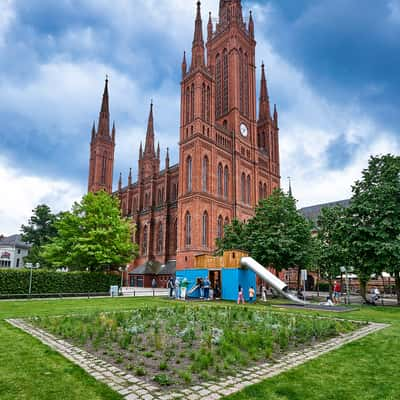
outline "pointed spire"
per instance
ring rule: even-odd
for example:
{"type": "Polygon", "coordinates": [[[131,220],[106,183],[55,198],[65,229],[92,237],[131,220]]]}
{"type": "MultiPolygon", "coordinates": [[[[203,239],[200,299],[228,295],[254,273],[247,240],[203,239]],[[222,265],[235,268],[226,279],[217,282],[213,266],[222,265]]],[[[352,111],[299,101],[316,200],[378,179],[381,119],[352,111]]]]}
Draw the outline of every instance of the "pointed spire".
{"type": "Polygon", "coordinates": [[[153,103],[151,100],[150,111],[148,121],[147,133],[146,134],[146,140],[144,153],[145,155],[149,155],[153,158],[155,157],[154,140],[154,130],[153,109],[153,103]]]}
{"type": "Polygon", "coordinates": [[[254,23],[252,15],[252,11],[250,9],[249,23],[248,27],[249,33],[252,38],[254,38],[254,23]]]}
{"type": "Polygon", "coordinates": [[[128,179],[128,186],[131,187],[132,183],[132,168],[130,168],[128,179]]]}
{"type": "Polygon", "coordinates": [[[120,193],[122,190],[122,173],[120,173],[118,185],[118,189],[120,193]]]}
{"type": "Polygon", "coordinates": [[[139,159],[140,161],[143,157],[143,151],[142,140],[140,143],[139,155],[139,159]]]}
{"type": "Polygon", "coordinates": [[[197,3],[197,11],[195,23],[195,27],[193,43],[192,50],[192,57],[191,70],[196,69],[194,68],[205,66],[205,53],[204,49],[203,30],[201,14],[201,3],[199,0],[197,3]]]}
{"type": "Polygon", "coordinates": [[[112,134],[112,140],[114,144],[115,142],[116,130],[115,125],[115,121],[113,121],[112,134]]]}
{"type": "Polygon", "coordinates": [[[259,109],[259,121],[263,121],[268,120],[271,118],[270,113],[270,108],[269,97],[268,93],[266,77],[265,72],[265,68],[264,63],[262,63],[262,67],[261,86],[260,90],[259,109]]]}
{"type": "Polygon", "coordinates": [[[289,186],[288,195],[293,198],[292,186],[291,185],[291,177],[288,177],[289,182],[289,186]]]}
{"type": "Polygon", "coordinates": [[[277,107],[275,103],[274,106],[274,118],[275,126],[278,127],[278,116],[277,107]]]}
{"type": "Polygon", "coordinates": [[[212,39],[213,33],[213,27],[212,18],[212,14],[213,13],[209,12],[209,18],[207,28],[208,35],[207,37],[207,41],[210,41],[212,39]]]}
{"type": "Polygon", "coordinates": [[[105,85],[102,101],[101,109],[99,117],[98,130],[99,135],[102,136],[109,136],[110,131],[109,114],[109,104],[108,83],[108,76],[106,76],[105,85]]]}
{"type": "Polygon", "coordinates": [[[184,51],[183,59],[182,64],[182,79],[186,76],[187,72],[187,68],[186,55],[186,51],[184,51]]]}
{"type": "Polygon", "coordinates": [[[157,159],[160,160],[160,144],[158,141],[157,152],[157,159]]]}
{"type": "Polygon", "coordinates": [[[167,148],[165,163],[165,167],[168,171],[170,162],[169,153],[169,148],[167,148]]]}

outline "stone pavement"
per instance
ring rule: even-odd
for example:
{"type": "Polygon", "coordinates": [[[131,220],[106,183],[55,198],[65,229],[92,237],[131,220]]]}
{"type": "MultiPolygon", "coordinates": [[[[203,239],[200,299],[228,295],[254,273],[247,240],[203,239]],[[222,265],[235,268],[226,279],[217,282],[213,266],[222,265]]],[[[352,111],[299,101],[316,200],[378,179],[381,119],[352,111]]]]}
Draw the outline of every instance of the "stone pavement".
{"type": "Polygon", "coordinates": [[[371,323],[354,332],[338,337],[305,349],[287,354],[274,363],[266,363],[242,370],[234,376],[225,377],[218,380],[172,391],[166,391],[155,385],[149,383],[105,362],[89,353],[29,324],[25,321],[20,319],[7,319],[8,323],[28,333],[58,352],[71,361],[79,366],[96,379],[104,383],[119,393],[127,400],[171,400],[176,399],[199,400],[205,398],[212,400],[216,400],[239,391],[247,386],[255,384],[288,370],[336,349],[348,343],[355,341],[389,326],[385,324],[371,323]]]}

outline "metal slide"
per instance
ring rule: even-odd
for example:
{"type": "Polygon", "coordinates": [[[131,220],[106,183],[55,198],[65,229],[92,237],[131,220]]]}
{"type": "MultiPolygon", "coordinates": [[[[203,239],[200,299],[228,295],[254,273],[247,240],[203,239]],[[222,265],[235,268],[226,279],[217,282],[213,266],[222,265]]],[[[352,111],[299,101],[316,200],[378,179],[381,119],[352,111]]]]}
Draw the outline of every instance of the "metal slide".
{"type": "Polygon", "coordinates": [[[242,257],[241,260],[241,267],[250,269],[254,272],[263,280],[271,286],[284,297],[293,302],[303,305],[308,304],[307,302],[300,299],[289,291],[288,285],[279,279],[251,257],[242,257]]]}

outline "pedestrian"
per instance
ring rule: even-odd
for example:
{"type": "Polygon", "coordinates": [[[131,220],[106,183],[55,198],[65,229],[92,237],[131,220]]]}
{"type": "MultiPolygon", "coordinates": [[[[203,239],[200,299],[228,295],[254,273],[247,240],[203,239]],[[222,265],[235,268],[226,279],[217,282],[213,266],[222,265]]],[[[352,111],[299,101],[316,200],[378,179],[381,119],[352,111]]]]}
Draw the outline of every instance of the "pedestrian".
{"type": "Polygon", "coordinates": [[[155,278],[153,278],[152,281],[152,287],[153,289],[157,288],[157,282],[155,278]]]}
{"type": "Polygon", "coordinates": [[[175,283],[175,298],[178,299],[180,298],[180,279],[177,277],[176,276],[175,283]]]}
{"type": "Polygon", "coordinates": [[[334,281],[334,302],[335,304],[339,304],[340,302],[341,287],[339,283],[336,281],[334,281]]]}
{"type": "Polygon", "coordinates": [[[265,284],[263,284],[261,290],[262,300],[263,302],[267,302],[267,290],[265,284]]]}
{"type": "Polygon", "coordinates": [[[189,283],[186,277],[184,277],[181,283],[180,287],[181,295],[181,299],[186,300],[186,296],[187,288],[189,283]]]}
{"type": "Polygon", "coordinates": [[[204,297],[206,300],[210,300],[209,294],[210,290],[211,283],[210,282],[208,278],[209,277],[206,277],[203,282],[204,286],[204,297]]]}
{"type": "Polygon", "coordinates": [[[171,298],[173,297],[173,293],[175,285],[174,281],[172,277],[169,277],[168,281],[167,286],[169,290],[169,297],[171,298]]]}
{"type": "Polygon", "coordinates": [[[252,303],[253,303],[255,294],[255,291],[253,287],[251,286],[249,289],[249,302],[252,303]]]}
{"type": "Polygon", "coordinates": [[[220,299],[221,294],[221,290],[219,281],[218,279],[215,283],[214,292],[213,294],[215,299],[218,300],[220,299]]]}
{"type": "Polygon", "coordinates": [[[200,291],[200,299],[203,299],[205,296],[205,291],[203,278],[199,278],[198,280],[198,284],[200,291]]]}
{"type": "Polygon", "coordinates": [[[243,289],[241,285],[239,285],[238,290],[238,295],[237,304],[240,304],[241,301],[243,305],[244,304],[245,304],[243,293],[243,289]]]}

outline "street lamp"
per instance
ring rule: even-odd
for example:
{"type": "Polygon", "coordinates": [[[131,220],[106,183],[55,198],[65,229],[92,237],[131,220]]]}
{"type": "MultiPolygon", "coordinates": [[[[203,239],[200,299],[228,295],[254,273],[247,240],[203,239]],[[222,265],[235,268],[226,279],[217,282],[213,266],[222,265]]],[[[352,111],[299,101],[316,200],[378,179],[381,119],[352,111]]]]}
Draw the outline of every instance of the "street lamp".
{"type": "Polygon", "coordinates": [[[121,272],[121,283],[120,285],[122,291],[123,283],[123,276],[124,268],[120,267],[119,268],[118,270],[121,272]]]}

